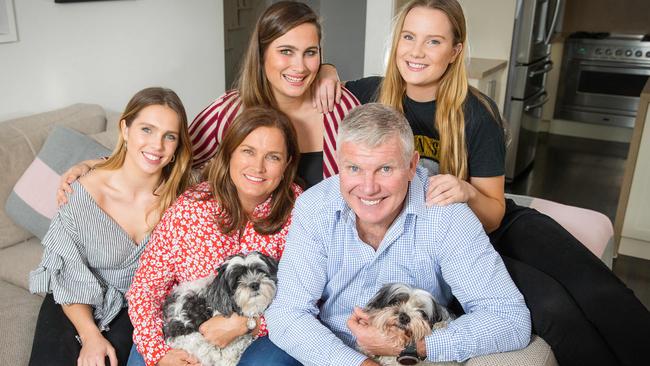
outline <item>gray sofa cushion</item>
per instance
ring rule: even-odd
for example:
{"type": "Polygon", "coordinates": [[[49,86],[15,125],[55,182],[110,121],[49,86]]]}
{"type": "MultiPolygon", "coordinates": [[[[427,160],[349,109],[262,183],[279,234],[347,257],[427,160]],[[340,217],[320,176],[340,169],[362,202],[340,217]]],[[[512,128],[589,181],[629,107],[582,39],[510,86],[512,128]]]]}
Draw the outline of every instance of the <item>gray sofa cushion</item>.
{"type": "MultiPolygon", "coordinates": [[[[0,171],[2,175],[0,182],[0,206],[4,204],[16,182],[25,170],[33,161],[54,125],[60,125],[69,127],[84,134],[89,134],[101,132],[106,129],[106,114],[101,106],[90,104],[76,104],[68,107],[52,111],[6,121],[0,123],[0,171]]],[[[13,245],[32,236],[29,232],[18,226],[7,216],[4,210],[0,210],[0,248],[13,245]]]]}
{"type": "Polygon", "coordinates": [[[39,239],[33,237],[28,240],[4,249],[0,251],[0,280],[8,282],[23,289],[28,290],[29,272],[35,269],[39,264],[41,260],[43,251],[43,247],[39,239]]]}
{"type": "Polygon", "coordinates": [[[0,339],[0,359],[2,365],[15,365],[19,366],[28,364],[37,318],[42,301],[42,297],[36,295],[32,295],[24,289],[14,286],[4,281],[0,281],[0,329],[3,333],[0,339]]]}
{"type": "Polygon", "coordinates": [[[108,149],[87,136],[65,127],[55,126],[38,155],[23,174],[14,187],[7,200],[5,210],[15,223],[21,226],[40,239],[43,238],[49,227],[50,221],[57,210],[55,199],[60,177],[68,168],[79,161],[106,156],[110,153],[108,149]]]}

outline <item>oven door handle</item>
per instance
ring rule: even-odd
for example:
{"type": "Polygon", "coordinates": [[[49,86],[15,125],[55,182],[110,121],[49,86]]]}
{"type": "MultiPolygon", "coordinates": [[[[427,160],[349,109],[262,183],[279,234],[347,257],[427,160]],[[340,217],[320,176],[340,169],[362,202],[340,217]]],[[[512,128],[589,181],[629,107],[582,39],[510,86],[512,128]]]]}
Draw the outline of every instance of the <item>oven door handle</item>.
{"type": "Polygon", "coordinates": [[[548,98],[547,92],[543,91],[540,95],[540,99],[542,99],[542,100],[536,103],[524,106],[524,111],[527,112],[540,107],[547,103],[549,100],[549,96],[548,98]]]}
{"type": "Polygon", "coordinates": [[[553,68],[553,63],[550,59],[544,63],[544,64],[543,68],[537,70],[531,71],[528,73],[528,77],[531,78],[537,75],[538,75],[550,72],[553,68]]]}
{"type": "Polygon", "coordinates": [[[582,68],[581,66],[580,71],[590,71],[604,73],[615,73],[619,74],[640,75],[650,75],[650,68],[646,67],[639,67],[635,68],[629,65],[620,66],[606,65],[594,63],[582,63],[582,68]]]}

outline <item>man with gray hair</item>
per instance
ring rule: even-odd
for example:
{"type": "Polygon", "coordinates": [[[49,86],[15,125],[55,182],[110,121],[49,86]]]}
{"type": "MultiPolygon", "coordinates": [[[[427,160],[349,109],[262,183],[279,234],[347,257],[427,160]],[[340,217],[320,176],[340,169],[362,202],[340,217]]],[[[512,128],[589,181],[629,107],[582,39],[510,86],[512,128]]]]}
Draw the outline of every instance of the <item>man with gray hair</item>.
{"type": "MultiPolygon", "coordinates": [[[[523,298],[511,280],[500,257],[492,247],[479,221],[466,204],[426,207],[425,198],[427,180],[426,171],[417,167],[419,156],[414,150],[413,134],[405,118],[392,108],[374,103],[357,107],[342,122],[337,140],[339,173],[306,191],[296,202],[283,256],[279,266],[277,296],[266,314],[271,341],[305,365],[378,365],[369,355],[392,356],[410,365],[426,358],[429,362],[460,361],[483,354],[507,351],[525,347],[531,336],[530,315],[523,298]],[[391,283],[400,284],[398,288],[417,288],[443,306],[448,306],[454,295],[466,313],[430,334],[407,345],[400,345],[390,333],[370,321],[367,305],[383,286],[391,283]]],[[[387,322],[387,327],[408,328],[409,317],[400,313],[398,323],[387,322]]],[[[422,306],[416,298],[412,306],[422,306]]]]}

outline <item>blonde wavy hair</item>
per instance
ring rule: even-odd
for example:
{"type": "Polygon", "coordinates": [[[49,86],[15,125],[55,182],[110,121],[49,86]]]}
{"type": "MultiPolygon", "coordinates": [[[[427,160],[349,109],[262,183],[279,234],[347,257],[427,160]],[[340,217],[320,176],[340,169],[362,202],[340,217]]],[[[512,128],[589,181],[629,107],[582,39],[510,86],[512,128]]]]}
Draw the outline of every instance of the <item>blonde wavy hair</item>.
{"type": "MultiPolygon", "coordinates": [[[[434,118],[434,123],[440,137],[440,159],[439,163],[440,173],[454,175],[464,180],[468,179],[467,149],[465,138],[465,119],[463,107],[468,93],[468,84],[465,61],[466,39],[467,35],[465,18],[460,4],[455,0],[414,0],[405,5],[398,14],[394,23],[391,49],[384,79],[380,87],[378,101],[391,106],[403,112],[403,99],[406,93],[406,84],[397,67],[396,55],[397,49],[405,19],[410,10],[419,7],[439,10],[446,14],[451,24],[453,36],[453,44],[462,46],[454,61],[450,64],[439,82],[436,94],[436,112],[434,118]]],[[[471,90],[475,95],[480,96],[479,91],[471,90]]]]}
{"type": "MultiPolygon", "coordinates": [[[[153,190],[157,198],[156,202],[147,213],[147,219],[151,213],[155,213],[154,220],[146,220],[151,223],[150,230],[159,221],[163,213],[189,185],[191,173],[190,164],[192,160],[192,153],[186,112],[180,99],[175,92],[169,89],[158,87],[151,87],[142,90],[135,94],[128,103],[118,123],[124,123],[129,128],[143,108],[153,105],[161,105],[169,107],[176,112],[180,121],[178,145],[174,154],[174,161],[167,164],[163,169],[158,186],[153,190]]],[[[96,169],[116,170],[123,166],[127,151],[126,144],[121,131],[119,135],[115,149],[107,160],[97,165],[96,169]]]]}

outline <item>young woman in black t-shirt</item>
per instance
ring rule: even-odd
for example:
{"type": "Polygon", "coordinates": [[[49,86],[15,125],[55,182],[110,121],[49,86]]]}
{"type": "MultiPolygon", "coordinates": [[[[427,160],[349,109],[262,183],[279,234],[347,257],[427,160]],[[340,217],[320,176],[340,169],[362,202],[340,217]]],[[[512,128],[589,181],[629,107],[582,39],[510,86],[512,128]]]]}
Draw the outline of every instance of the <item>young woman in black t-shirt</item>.
{"type": "MultiPolygon", "coordinates": [[[[466,29],[462,9],[456,0],[415,0],[406,5],[398,16],[385,78],[367,78],[344,84],[363,103],[376,100],[394,107],[404,112],[414,131],[419,152],[430,160],[430,188],[426,199],[429,204],[448,204],[454,202],[466,202],[482,222],[494,245],[501,255],[513,279],[523,294],[530,309],[535,332],[550,344],[561,365],[625,365],[650,364],[645,346],[650,343],[650,314],[629,289],[591,252],[553,219],[534,210],[518,206],[504,198],[504,175],[505,147],[502,127],[494,104],[486,97],[468,85],[465,67],[466,29]]],[[[329,68],[324,68],[321,83],[331,86],[320,91],[319,95],[333,95],[332,80],[338,80],[329,68]]],[[[328,99],[324,98],[314,103],[326,106],[328,99]]]]}

